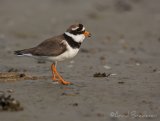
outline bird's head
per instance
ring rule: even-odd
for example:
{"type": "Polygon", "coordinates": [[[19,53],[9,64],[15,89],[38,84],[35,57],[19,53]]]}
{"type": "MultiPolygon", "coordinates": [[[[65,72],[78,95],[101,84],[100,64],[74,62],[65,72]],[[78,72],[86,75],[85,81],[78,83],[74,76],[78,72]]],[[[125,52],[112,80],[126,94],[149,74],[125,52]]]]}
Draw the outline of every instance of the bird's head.
{"type": "Polygon", "coordinates": [[[65,33],[66,34],[71,37],[77,42],[82,42],[85,38],[86,37],[90,37],[91,36],[90,32],[86,31],[84,26],[81,24],[74,24],[70,26],[65,33]]]}

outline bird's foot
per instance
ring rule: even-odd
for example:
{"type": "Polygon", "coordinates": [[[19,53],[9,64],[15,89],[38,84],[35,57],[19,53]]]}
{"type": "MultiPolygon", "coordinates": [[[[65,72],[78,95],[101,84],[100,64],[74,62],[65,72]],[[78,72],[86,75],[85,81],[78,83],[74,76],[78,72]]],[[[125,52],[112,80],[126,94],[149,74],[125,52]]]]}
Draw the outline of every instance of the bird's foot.
{"type": "Polygon", "coordinates": [[[73,83],[60,79],[58,82],[64,85],[69,85],[73,83]]]}
{"type": "Polygon", "coordinates": [[[53,82],[54,81],[58,81],[60,79],[55,78],[57,77],[52,77],[53,82]]]}
{"type": "Polygon", "coordinates": [[[52,77],[52,80],[55,82],[57,82],[61,84],[66,85],[73,84],[70,82],[66,81],[62,79],[58,79],[54,77],[52,77]]]}
{"type": "Polygon", "coordinates": [[[64,80],[57,71],[57,70],[54,64],[51,65],[52,73],[53,75],[52,80],[59,82],[60,84],[67,85],[72,84],[72,83],[64,80]]]}

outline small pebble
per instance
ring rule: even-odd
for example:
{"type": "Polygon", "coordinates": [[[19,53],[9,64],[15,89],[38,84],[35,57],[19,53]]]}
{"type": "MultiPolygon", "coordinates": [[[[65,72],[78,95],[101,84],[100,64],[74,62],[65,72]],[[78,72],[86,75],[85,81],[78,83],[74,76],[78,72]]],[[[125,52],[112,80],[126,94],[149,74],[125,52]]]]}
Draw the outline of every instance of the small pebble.
{"type": "Polygon", "coordinates": [[[68,68],[72,68],[74,66],[72,65],[68,65],[68,68]]]}
{"type": "Polygon", "coordinates": [[[113,73],[109,75],[113,76],[116,76],[118,74],[115,73],[113,73]]]}
{"type": "Polygon", "coordinates": [[[69,62],[72,64],[76,62],[73,60],[69,62]]]}
{"type": "Polygon", "coordinates": [[[104,65],[104,68],[108,70],[112,68],[111,67],[106,65],[104,65]]]}
{"type": "Polygon", "coordinates": [[[139,64],[137,61],[136,66],[140,66],[140,62],[139,64]]]}
{"type": "Polygon", "coordinates": [[[8,89],[7,92],[9,93],[13,93],[15,91],[12,89],[8,89]]]}

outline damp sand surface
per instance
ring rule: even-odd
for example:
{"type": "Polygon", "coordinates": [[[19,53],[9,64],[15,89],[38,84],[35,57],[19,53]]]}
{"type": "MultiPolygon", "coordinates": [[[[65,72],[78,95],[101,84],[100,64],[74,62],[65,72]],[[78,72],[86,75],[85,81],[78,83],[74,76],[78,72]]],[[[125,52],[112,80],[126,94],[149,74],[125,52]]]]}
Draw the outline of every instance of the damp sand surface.
{"type": "Polygon", "coordinates": [[[160,93],[159,89],[160,85],[160,23],[160,0],[153,0],[155,1],[147,0],[91,0],[85,1],[81,0],[44,0],[36,0],[32,1],[18,0],[11,1],[5,0],[1,0],[0,3],[0,93],[5,93],[6,96],[10,95],[22,105],[23,109],[19,111],[7,110],[3,110],[0,106],[0,120],[5,121],[81,121],[151,121],[160,121],[160,93]],[[59,72],[67,81],[71,81],[73,85],[64,86],[51,81],[51,72],[50,67],[51,63],[40,60],[36,60],[25,57],[16,57],[12,52],[20,49],[29,48],[35,46],[47,38],[63,33],[69,25],[76,22],[83,23],[88,31],[92,34],[92,38],[87,38],[82,45],[80,52],[74,59],[58,63],[57,68],[59,72]]]}

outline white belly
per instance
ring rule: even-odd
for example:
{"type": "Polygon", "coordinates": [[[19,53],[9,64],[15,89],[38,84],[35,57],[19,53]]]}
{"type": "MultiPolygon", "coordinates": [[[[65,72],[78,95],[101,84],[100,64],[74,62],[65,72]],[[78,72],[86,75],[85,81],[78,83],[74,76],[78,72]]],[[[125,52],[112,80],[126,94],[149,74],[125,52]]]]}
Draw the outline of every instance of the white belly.
{"type": "Polygon", "coordinates": [[[48,57],[48,60],[53,61],[62,61],[67,59],[71,59],[72,58],[78,53],[79,49],[73,49],[71,48],[62,54],[58,56],[54,57],[48,57]]]}

